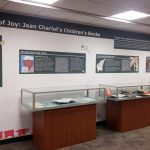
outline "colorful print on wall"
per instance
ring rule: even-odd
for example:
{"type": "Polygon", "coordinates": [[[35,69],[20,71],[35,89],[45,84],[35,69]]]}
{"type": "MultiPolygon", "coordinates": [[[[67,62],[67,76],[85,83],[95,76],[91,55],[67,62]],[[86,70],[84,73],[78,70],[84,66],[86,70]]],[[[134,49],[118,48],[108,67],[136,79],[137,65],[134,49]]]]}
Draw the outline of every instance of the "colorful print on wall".
{"type": "Polygon", "coordinates": [[[0,140],[2,140],[12,138],[24,136],[32,134],[31,133],[31,132],[29,128],[23,128],[16,130],[12,129],[3,131],[0,131],[0,140]]]}
{"type": "Polygon", "coordinates": [[[82,53],[75,53],[59,52],[43,51],[25,50],[20,50],[19,53],[19,70],[20,74],[40,74],[59,73],[85,73],[86,69],[85,67],[86,63],[86,54],[82,53]]]}
{"type": "Polygon", "coordinates": [[[97,54],[96,57],[96,73],[135,73],[139,71],[139,57],[137,56],[130,56],[114,55],[103,55],[97,54]]]}
{"type": "Polygon", "coordinates": [[[34,71],[34,56],[32,55],[21,55],[20,58],[21,64],[20,68],[21,66],[21,73],[33,73],[34,71]]]}

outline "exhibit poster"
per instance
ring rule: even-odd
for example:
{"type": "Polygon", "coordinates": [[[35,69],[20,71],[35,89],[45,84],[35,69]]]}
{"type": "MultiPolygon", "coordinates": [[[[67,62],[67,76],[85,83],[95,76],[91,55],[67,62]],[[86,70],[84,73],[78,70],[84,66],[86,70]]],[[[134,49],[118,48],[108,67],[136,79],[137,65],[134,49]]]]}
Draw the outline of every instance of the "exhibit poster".
{"type": "Polygon", "coordinates": [[[2,36],[0,36],[0,87],[2,87],[2,36]]]}
{"type": "Polygon", "coordinates": [[[146,72],[150,72],[150,57],[146,57],[146,72]]]}
{"type": "Polygon", "coordinates": [[[104,55],[96,54],[96,73],[135,73],[139,71],[139,57],[137,56],[130,56],[114,55],[104,55]]]}
{"type": "Polygon", "coordinates": [[[86,58],[86,54],[82,53],[76,53],[58,52],[46,51],[28,50],[20,50],[19,53],[19,70],[20,74],[35,74],[54,73],[85,73],[86,69],[85,68],[86,58]]]}

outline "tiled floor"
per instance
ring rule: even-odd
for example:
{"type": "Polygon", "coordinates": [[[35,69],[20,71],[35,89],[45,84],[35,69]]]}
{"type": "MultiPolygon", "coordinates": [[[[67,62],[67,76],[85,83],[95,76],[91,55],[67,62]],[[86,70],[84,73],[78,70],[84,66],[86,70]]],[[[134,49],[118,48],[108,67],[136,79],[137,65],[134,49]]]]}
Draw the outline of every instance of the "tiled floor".
{"type": "MultiPolygon", "coordinates": [[[[100,126],[98,127],[97,128],[97,136],[96,140],[91,141],[84,143],[68,147],[59,150],[150,150],[150,127],[148,127],[132,131],[123,133],[119,133],[105,128],[105,127],[100,126]]],[[[29,141],[11,143],[11,144],[0,145],[0,150],[39,150],[33,144],[31,140],[27,140],[29,141]]]]}

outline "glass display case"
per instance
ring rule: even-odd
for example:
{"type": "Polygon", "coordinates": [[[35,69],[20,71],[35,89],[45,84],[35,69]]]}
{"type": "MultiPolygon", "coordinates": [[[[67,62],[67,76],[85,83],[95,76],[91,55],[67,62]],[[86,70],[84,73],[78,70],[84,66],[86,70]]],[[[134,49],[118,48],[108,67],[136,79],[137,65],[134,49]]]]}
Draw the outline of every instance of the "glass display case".
{"type": "Polygon", "coordinates": [[[113,83],[115,84],[111,84],[105,85],[107,84],[100,85],[101,88],[105,88],[105,93],[106,99],[115,100],[115,101],[128,100],[137,99],[146,98],[150,97],[150,83],[113,83]]]}
{"type": "Polygon", "coordinates": [[[98,86],[84,85],[82,86],[76,86],[68,87],[70,86],[62,87],[55,87],[39,88],[21,89],[21,103],[32,111],[46,110],[50,109],[54,109],[68,107],[83,105],[100,103],[106,100],[105,99],[104,93],[105,89],[98,86]]]}

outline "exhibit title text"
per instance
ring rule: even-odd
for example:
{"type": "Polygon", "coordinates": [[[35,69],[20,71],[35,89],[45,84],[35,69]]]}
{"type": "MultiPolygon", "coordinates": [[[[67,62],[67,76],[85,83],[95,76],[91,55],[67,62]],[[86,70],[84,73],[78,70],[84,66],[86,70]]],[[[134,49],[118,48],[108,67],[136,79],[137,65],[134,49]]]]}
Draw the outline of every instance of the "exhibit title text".
{"type": "Polygon", "coordinates": [[[99,32],[96,32],[81,30],[69,27],[63,27],[56,25],[50,25],[39,23],[37,24],[36,22],[35,24],[24,22],[19,22],[8,20],[0,20],[0,26],[15,28],[27,29],[34,30],[42,31],[51,32],[59,33],[68,34],[79,35],[84,36],[99,37],[101,36],[99,32]]]}

